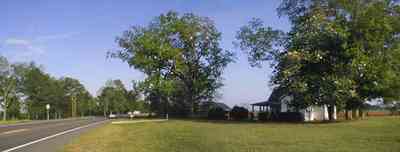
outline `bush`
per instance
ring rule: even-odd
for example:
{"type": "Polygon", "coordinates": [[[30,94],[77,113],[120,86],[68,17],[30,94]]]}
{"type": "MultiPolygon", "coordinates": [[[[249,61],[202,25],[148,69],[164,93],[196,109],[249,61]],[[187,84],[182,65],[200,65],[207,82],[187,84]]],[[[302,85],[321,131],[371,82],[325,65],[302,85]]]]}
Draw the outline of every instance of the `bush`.
{"type": "Polygon", "coordinates": [[[213,108],[208,111],[208,119],[218,120],[222,120],[226,119],[225,113],[226,114],[225,110],[221,109],[223,108],[215,107],[217,108],[213,108]]]}
{"type": "Polygon", "coordinates": [[[246,108],[237,106],[233,107],[233,108],[230,113],[231,118],[235,120],[241,120],[248,119],[248,116],[249,112],[246,108]]]}
{"type": "Polygon", "coordinates": [[[259,113],[258,114],[258,120],[262,121],[266,121],[270,119],[269,118],[270,113],[268,112],[261,112],[259,113]]]}
{"type": "Polygon", "coordinates": [[[273,118],[277,121],[295,122],[304,121],[304,115],[302,113],[298,112],[282,112],[278,113],[278,114],[276,118],[273,118]]]}

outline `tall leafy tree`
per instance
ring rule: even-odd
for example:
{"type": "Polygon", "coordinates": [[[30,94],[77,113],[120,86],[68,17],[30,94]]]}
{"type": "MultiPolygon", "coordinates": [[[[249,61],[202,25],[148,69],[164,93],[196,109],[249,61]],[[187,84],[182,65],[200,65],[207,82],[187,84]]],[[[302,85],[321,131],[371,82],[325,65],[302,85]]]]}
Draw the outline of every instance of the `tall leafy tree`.
{"type": "Polygon", "coordinates": [[[237,38],[242,49],[248,51],[250,62],[258,64],[263,61],[273,61],[274,74],[273,83],[285,88],[290,95],[295,96],[295,100],[291,104],[301,107],[317,104],[356,108],[367,100],[375,98],[383,98],[389,100],[399,99],[398,91],[399,87],[396,75],[400,72],[398,67],[399,39],[399,4],[392,0],[379,1],[369,1],[357,0],[353,1],[331,0],[314,1],[310,0],[284,0],[278,10],[279,14],[288,16],[292,24],[292,29],[287,33],[264,26],[260,20],[253,21],[238,32],[237,38]]]}
{"type": "Polygon", "coordinates": [[[216,28],[214,24],[209,18],[197,16],[193,14],[189,13],[181,15],[172,11],[157,17],[146,27],[136,26],[129,30],[125,31],[123,35],[117,38],[117,42],[122,49],[111,52],[112,57],[117,57],[125,61],[131,66],[143,72],[147,75],[146,82],[149,88],[153,88],[153,93],[167,97],[167,101],[174,89],[178,87],[176,81],[181,81],[185,96],[183,100],[191,106],[189,106],[191,113],[195,113],[196,105],[201,101],[213,99],[217,89],[222,86],[221,77],[223,70],[232,60],[232,53],[220,47],[219,42],[221,38],[221,34],[216,28]]]}
{"type": "Polygon", "coordinates": [[[132,89],[128,91],[127,96],[128,107],[130,112],[132,112],[136,110],[141,111],[148,111],[147,106],[148,103],[144,100],[142,99],[143,95],[143,90],[140,85],[141,82],[139,81],[132,81],[132,89]]]}
{"type": "Polygon", "coordinates": [[[47,74],[43,72],[41,68],[36,66],[32,66],[32,67],[27,73],[26,71],[25,78],[23,84],[23,92],[26,97],[26,101],[25,102],[27,107],[27,111],[31,119],[37,119],[44,118],[45,116],[46,111],[45,106],[47,104],[53,104],[50,102],[52,102],[51,98],[53,97],[52,91],[53,91],[54,84],[51,77],[47,74]]]}
{"type": "Polygon", "coordinates": [[[89,106],[88,103],[91,99],[91,96],[80,81],[76,79],[68,77],[62,77],[58,82],[62,90],[61,91],[62,99],[57,102],[56,101],[57,107],[61,110],[60,112],[68,115],[72,115],[72,108],[74,108],[83,115],[89,106]],[[73,102],[77,102],[75,104],[71,103],[73,102]],[[71,106],[76,106],[74,107],[71,106]]]}
{"type": "Polygon", "coordinates": [[[9,113],[15,118],[21,116],[18,114],[22,111],[28,113],[28,119],[38,119],[45,118],[46,112],[45,105],[50,103],[51,107],[50,112],[55,118],[68,117],[71,115],[71,97],[74,96],[81,102],[77,105],[79,111],[82,115],[87,113],[94,108],[94,101],[89,93],[80,82],[76,79],[65,77],[59,79],[55,78],[44,72],[43,68],[38,66],[34,63],[9,63],[5,57],[0,57],[0,103],[2,109],[4,110],[3,119],[7,119],[9,113]]]}
{"type": "Polygon", "coordinates": [[[7,120],[7,113],[8,109],[14,100],[17,92],[16,91],[17,82],[14,69],[11,63],[9,63],[7,59],[4,57],[0,56],[0,104],[3,110],[3,120],[7,120]]]}
{"type": "Polygon", "coordinates": [[[98,97],[103,108],[103,111],[105,116],[110,113],[122,113],[127,112],[129,106],[128,105],[128,92],[125,87],[121,80],[108,80],[103,88],[100,89],[99,95],[98,97]]]}

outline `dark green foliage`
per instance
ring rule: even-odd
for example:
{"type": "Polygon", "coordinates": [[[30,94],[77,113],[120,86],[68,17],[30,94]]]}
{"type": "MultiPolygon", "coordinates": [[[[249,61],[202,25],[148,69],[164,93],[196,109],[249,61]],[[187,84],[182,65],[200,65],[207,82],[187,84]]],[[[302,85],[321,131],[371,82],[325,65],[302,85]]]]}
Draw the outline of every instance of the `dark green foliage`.
{"type": "Polygon", "coordinates": [[[7,117],[13,119],[21,119],[23,117],[21,113],[21,103],[17,97],[14,97],[10,99],[12,100],[7,110],[8,110],[8,112],[7,117]]]}
{"type": "Polygon", "coordinates": [[[265,121],[270,120],[270,116],[271,116],[270,112],[259,112],[258,115],[258,120],[263,121],[265,121]]]}
{"type": "Polygon", "coordinates": [[[249,115],[249,111],[245,108],[244,107],[234,106],[230,112],[230,117],[234,120],[247,120],[249,115]]]}
{"type": "Polygon", "coordinates": [[[286,33],[264,26],[262,22],[257,19],[242,27],[237,36],[241,48],[247,52],[251,63],[259,64],[264,61],[270,61],[274,70],[271,82],[285,90],[286,94],[293,96],[296,100],[289,104],[294,105],[299,108],[304,108],[314,104],[321,105],[335,105],[339,108],[360,108],[365,101],[381,97],[386,103],[400,99],[400,80],[399,76],[400,50],[400,18],[399,3],[394,0],[378,1],[370,1],[356,0],[352,1],[336,0],[323,0],[319,1],[309,0],[284,0],[278,10],[279,14],[288,16],[292,24],[291,30],[286,33]]]}
{"type": "Polygon", "coordinates": [[[227,112],[223,109],[219,107],[214,107],[216,108],[211,108],[208,112],[208,119],[218,120],[222,120],[226,119],[226,114],[227,112]]]}
{"type": "Polygon", "coordinates": [[[278,113],[277,117],[273,117],[272,121],[273,120],[276,121],[293,122],[299,122],[304,121],[304,115],[302,113],[298,112],[281,112],[279,113],[278,113]]]}
{"type": "Polygon", "coordinates": [[[18,118],[23,117],[27,119],[46,119],[46,113],[45,104],[51,104],[50,112],[51,118],[63,118],[71,116],[71,98],[76,96],[77,102],[77,112],[83,116],[87,115],[96,108],[92,97],[89,93],[79,81],[75,79],[67,77],[63,77],[59,79],[55,78],[44,72],[42,68],[33,63],[12,63],[4,62],[4,58],[0,57],[0,99],[6,95],[7,109],[8,113],[7,118],[18,118]],[[8,85],[13,87],[4,87],[8,85]],[[24,115],[20,113],[24,111],[24,115]]]}
{"type": "Polygon", "coordinates": [[[144,85],[147,91],[151,96],[152,108],[158,112],[166,111],[168,105],[175,109],[182,108],[178,111],[184,111],[189,110],[189,114],[194,114],[198,108],[199,103],[203,101],[210,101],[214,99],[218,88],[222,87],[221,76],[225,67],[232,61],[233,53],[226,50],[220,47],[221,33],[217,31],[213,21],[206,17],[201,17],[191,13],[187,13],[180,15],[176,12],[171,11],[165,14],[162,14],[151,21],[146,27],[136,26],[124,32],[122,36],[117,38],[117,42],[122,49],[110,52],[111,57],[116,57],[125,61],[132,67],[143,72],[147,75],[144,85]]]}
{"type": "Polygon", "coordinates": [[[104,116],[106,116],[111,113],[116,114],[125,114],[128,112],[139,111],[144,112],[148,112],[149,105],[144,101],[139,99],[139,98],[142,93],[138,82],[133,81],[133,86],[132,90],[127,90],[122,82],[123,81],[116,79],[118,80],[111,80],[107,81],[105,86],[104,87],[100,89],[98,99],[99,105],[101,108],[104,116]]]}

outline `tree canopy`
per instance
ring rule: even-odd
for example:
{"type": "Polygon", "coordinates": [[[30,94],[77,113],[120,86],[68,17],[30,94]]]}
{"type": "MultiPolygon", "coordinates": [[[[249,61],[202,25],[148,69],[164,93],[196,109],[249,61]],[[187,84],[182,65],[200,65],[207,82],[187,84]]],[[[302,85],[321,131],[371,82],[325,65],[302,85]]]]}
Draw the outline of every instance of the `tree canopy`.
{"type": "Polygon", "coordinates": [[[1,107],[3,110],[3,119],[14,118],[42,119],[46,118],[46,113],[45,104],[51,104],[50,112],[52,118],[63,118],[72,116],[71,112],[73,107],[72,102],[72,97],[76,98],[76,109],[82,116],[95,113],[95,102],[93,98],[83,85],[76,79],[68,77],[63,77],[58,79],[51,76],[45,72],[42,67],[38,66],[34,63],[9,63],[5,57],[0,56],[0,97],[1,107]]]}
{"type": "Polygon", "coordinates": [[[262,21],[258,19],[252,21],[238,32],[237,37],[241,48],[248,53],[250,62],[259,64],[264,61],[270,61],[274,70],[272,83],[286,89],[289,94],[296,97],[292,104],[301,107],[317,104],[336,105],[343,107],[356,107],[365,101],[380,97],[387,101],[398,100],[400,96],[397,92],[399,88],[398,73],[399,75],[399,32],[400,6],[394,1],[389,0],[381,1],[369,1],[357,0],[353,1],[331,0],[314,1],[310,0],[284,0],[278,10],[279,14],[288,17],[293,25],[289,32],[273,29],[264,25],[262,21]]]}
{"type": "Polygon", "coordinates": [[[222,33],[218,32],[214,24],[209,18],[197,16],[193,14],[189,13],[181,15],[172,11],[156,17],[147,27],[135,26],[124,32],[122,36],[117,38],[117,42],[121,48],[120,50],[111,51],[111,56],[119,58],[126,62],[131,66],[145,73],[147,76],[145,83],[148,88],[152,88],[153,92],[159,96],[170,97],[172,93],[176,92],[180,85],[182,98],[187,106],[190,108],[191,113],[195,112],[196,106],[199,102],[213,99],[218,88],[222,86],[221,79],[223,71],[227,64],[233,61],[233,53],[229,51],[222,49],[219,44],[222,33]]]}

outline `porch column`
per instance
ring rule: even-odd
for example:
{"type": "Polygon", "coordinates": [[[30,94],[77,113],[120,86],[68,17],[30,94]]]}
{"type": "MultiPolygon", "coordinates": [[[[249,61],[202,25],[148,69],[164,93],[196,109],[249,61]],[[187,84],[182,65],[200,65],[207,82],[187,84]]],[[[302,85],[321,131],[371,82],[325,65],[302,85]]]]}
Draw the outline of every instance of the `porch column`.
{"type": "Polygon", "coordinates": [[[337,112],[336,105],[334,105],[333,108],[333,119],[336,120],[337,118],[337,112]]]}
{"type": "Polygon", "coordinates": [[[329,120],[329,117],[327,105],[323,105],[323,120],[329,120]]]}

